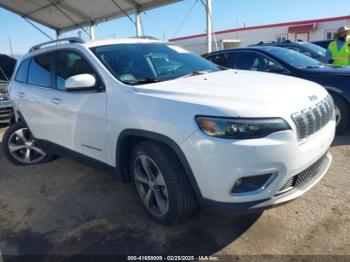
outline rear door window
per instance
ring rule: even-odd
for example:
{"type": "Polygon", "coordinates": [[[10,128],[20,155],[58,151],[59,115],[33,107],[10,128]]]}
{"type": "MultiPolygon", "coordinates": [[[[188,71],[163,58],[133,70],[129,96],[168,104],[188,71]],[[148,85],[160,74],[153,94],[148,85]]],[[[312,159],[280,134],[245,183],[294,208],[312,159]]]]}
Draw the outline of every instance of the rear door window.
{"type": "Polygon", "coordinates": [[[225,54],[226,65],[228,68],[237,69],[236,62],[237,62],[237,58],[239,55],[239,54],[234,52],[230,52],[230,53],[225,54]]]}
{"type": "Polygon", "coordinates": [[[225,53],[215,54],[207,58],[208,59],[214,63],[224,67],[229,68],[236,69],[236,66],[235,66],[237,54],[233,52],[228,52],[230,53],[225,53]]]}
{"type": "Polygon", "coordinates": [[[244,53],[237,54],[235,65],[236,70],[237,69],[243,70],[258,71],[267,71],[267,70],[269,66],[268,61],[262,56],[258,54],[246,52],[244,53]]]}
{"type": "Polygon", "coordinates": [[[227,67],[227,59],[224,58],[228,56],[227,55],[222,53],[218,54],[215,54],[211,56],[207,57],[207,59],[216,64],[224,67],[227,67]]]}
{"type": "Polygon", "coordinates": [[[39,55],[32,58],[29,68],[28,79],[28,84],[43,87],[49,88],[52,87],[51,68],[52,63],[53,59],[53,53],[44,53],[46,54],[39,55]]]}

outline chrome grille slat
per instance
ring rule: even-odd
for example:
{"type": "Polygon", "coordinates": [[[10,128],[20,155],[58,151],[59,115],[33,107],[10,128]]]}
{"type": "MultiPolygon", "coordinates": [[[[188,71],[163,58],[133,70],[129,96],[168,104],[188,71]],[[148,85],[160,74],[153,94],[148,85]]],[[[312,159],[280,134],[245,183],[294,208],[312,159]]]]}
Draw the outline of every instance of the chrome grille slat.
{"type": "Polygon", "coordinates": [[[331,107],[328,100],[326,100],[324,104],[325,104],[327,115],[327,119],[330,119],[331,117],[330,113],[331,111],[331,107]]]}
{"type": "Polygon", "coordinates": [[[309,110],[305,113],[308,123],[308,132],[307,134],[308,136],[314,133],[315,131],[315,118],[313,112],[310,110],[309,110]]]}
{"type": "Polygon", "coordinates": [[[313,108],[306,109],[302,111],[292,115],[292,119],[296,126],[298,139],[299,140],[303,139],[311,135],[319,130],[328,124],[334,113],[334,104],[332,99],[329,95],[328,97],[318,104],[313,108]]]}
{"type": "Polygon", "coordinates": [[[324,107],[324,103],[321,103],[319,106],[321,113],[321,125],[322,127],[326,124],[327,118],[326,120],[326,115],[328,114],[325,109],[324,107]]]}
{"type": "Polygon", "coordinates": [[[317,108],[313,109],[313,112],[316,118],[315,125],[315,132],[319,130],[321,126],[320,125],[321,121],[321,117],[319,109],[316,107],[317,108]]]}

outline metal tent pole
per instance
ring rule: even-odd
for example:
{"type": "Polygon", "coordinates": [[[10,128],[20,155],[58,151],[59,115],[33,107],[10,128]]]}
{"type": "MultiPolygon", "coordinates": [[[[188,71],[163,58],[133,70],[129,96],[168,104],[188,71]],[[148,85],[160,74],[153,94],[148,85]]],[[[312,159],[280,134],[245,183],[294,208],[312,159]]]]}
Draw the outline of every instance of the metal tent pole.
{"type": "Polygon", "coordinates": [[[91,23],[89,28],[90,30],[90,38],[91,40],[95,40],[95,24],[93,23],[91,23]]]}
{"type": "Polygon", "coordinates": [[[212,52],[212,17],[211,19],[212,1],[210,0],[206,0],[206,10],[207,28],[207,51],[208,53],[212,52]]]}
{"type": "Polygon", "coordinates": [[[10,48],[11,56],[14,57],[13,55],[13,51],[12,44],[11,36],[9,36],[9,42],[10,48]]]}
{"type": "Polygon", "coordinates": [[[135,15],[135,20],[136,32],[136,36],[138,37],[142,37],[143,35],[142,28],[142,24],[140,10],[138,7],[135,15]]]}
{"type": "Polygon", "coordinates": [[[53,40],[53,38],[42,30],[28,19],[27,18],[22,16],[22,18],[36,29],[50,39],[53,40]]]}
{"type": "Polygon", "coordinates": [[[60,40],[59,39],[61,35],[61,34],[60,30],[56,30],[56,40],[60,40]]]}

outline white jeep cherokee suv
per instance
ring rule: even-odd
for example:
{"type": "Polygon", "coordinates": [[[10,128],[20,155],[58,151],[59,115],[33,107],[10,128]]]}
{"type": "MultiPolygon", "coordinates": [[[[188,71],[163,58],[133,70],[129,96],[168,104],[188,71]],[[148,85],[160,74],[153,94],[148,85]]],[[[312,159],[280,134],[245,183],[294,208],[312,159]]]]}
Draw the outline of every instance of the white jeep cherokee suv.
{"type": "Polygon", "coordinates": [[[17,122],[9,128],[3,138],[3,148],[6,156],[13,163],[19,165],[30,165],[50,161],[54,155],[68,156],[109,172],[122,181],[134,181],[139,196],[148,214],[159,223],[170,224],[182,221],[190,216],[197,206],[218,214],[226,214],[262,209],[297,198],[314,186],[324,176],[331,164],[331,156],[328,151],[334,137],[335,129],[333,102],[326,90],[315,83],[295,78],[265,73],[231,70],[223,70],[209,61],[171,44],[149,39],[125,39],[85,42],[77,38],[61,39],[59,44],[49,42],[32,48],[19,62],[10,83],[10,97],[14,103],[17,122]]]}

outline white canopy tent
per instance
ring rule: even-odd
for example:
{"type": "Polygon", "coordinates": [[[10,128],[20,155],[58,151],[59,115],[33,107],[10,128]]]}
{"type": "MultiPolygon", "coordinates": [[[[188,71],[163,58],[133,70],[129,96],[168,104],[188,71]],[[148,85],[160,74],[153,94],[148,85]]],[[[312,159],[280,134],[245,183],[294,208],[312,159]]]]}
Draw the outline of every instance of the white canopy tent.
{"type": "Polygon", "coordinates": [[[135,25],[136,29],[136,35],[141,37],[142,33],[140,14],[141,12],[170,4],[183,0],[0,0],[0,7],[4,8],[25,18],[31,20],[48,27],[56,31],[58,35],[64,32],[80,28],[90,27],[90,32],[88,33],[93,40],[94,37],[94,25],[109,20],[124,17],[129,17],[135,25]],[[130,15],[136,15],[134,20],[130,18],[130,15]]]}
{"type": "MultiPolygon", "coordinates": [[[[64,32],[80,28],[89,35],[91,39],[95,39],[95,33],[94,29],[96,24],[113,19],[124,17],[128,17],[134,24],[136,29],[136,36],[142,36],[142,27],[140,13],[149,10],[159,7],[182,1],[183,0],[0,0],[0,7],[8,10],[21,16],[34,26],[30,21],[31,20],[50,28],[56,31],[57,39],[64,32]],[[130,18],[131,15],[135,15],[135,19],[130,18]],[[89,27],[89,33],[84,27],[89,27]]],[[[199,0],[205,5],[207,21],[207,32],[208,52],[212,51],[212,27],[211,4],[211,0],[199,0]]]]}

